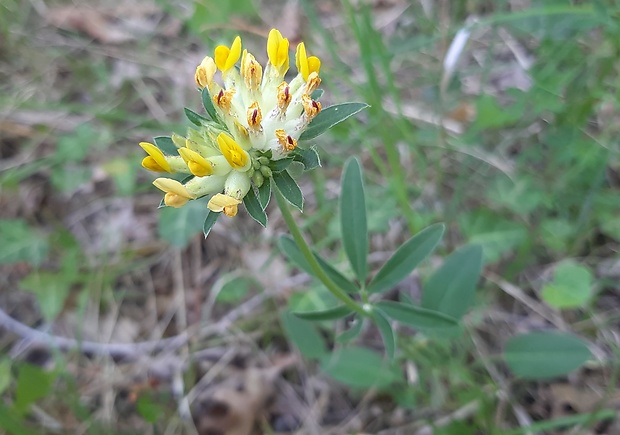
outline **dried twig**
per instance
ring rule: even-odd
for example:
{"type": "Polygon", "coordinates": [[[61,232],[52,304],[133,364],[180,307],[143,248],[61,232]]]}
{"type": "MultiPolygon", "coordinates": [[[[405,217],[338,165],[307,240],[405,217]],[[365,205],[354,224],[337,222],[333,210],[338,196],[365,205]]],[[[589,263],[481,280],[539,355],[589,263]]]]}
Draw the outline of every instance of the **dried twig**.
{"type": "Polygon", "coordinates": [[[213,335],[219,334],[227,329],[238,319],[244,317],[262,304],[271,294],[263,292],[255,296],[231,311],[216,323],[204,326],[197,331],[190,327],[185,331],[175,336],[158,340],[152,340],[133,343],[102,343],[58,336],[41,331],[28,326],[13,318],[0,307],[0,327],[26,340],[31,344],[38,344],[55,348],[65,351],[78,349],[85,354],[101,356],[108,356],[118,360],[129,361],[137,359],[143,355],[162,351],[171,352],[186,344],[192,335],[196,334],[198,339],[203,339],[213,335]]]}

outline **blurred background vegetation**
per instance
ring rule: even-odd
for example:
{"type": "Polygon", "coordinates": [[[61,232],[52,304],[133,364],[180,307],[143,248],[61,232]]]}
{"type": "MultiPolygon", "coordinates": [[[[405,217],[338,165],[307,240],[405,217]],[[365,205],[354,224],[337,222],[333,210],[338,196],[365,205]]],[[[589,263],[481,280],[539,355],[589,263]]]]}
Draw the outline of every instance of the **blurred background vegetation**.
{"type": "MultiPolygon", "coordinates": [[[[506,434],[533,433],[620,433],[613,417],[620,406],[618,391],[620,239],[620,5],[614,1],[522,0],[357,0],[119,1],[4,0],[0,7],[0,304],[5,315],[0,316],[0,427],[11,433],[252,433],[368,433],[506,434]],[[466,318],[464,335],[442,341],[407,330],[399,331],[399,377],[388,388],[368,390],[362,381],[375,354],[359,355],[360,364],[344,375],[326,376],[311,359],[322,346],[330,346],[346,325],[326,323],[319,333],[299,336],[299,323],[277,314],[287,307],[320,309],[330,305],[324,289],[282,258],[273,240],[286,229],[276,212],[264,231],[245,214],[219,221],[206,242],[200,234],[205,204],[195,201],[181,209],[156,209],[161,197],[140,165],[143,154],[137,143],[159,135],[186,132],[183,106],[199,111],[201,102],[193,81],[194,67],[219,44],[228,44],[237,33],[251,52],[264,63],[266,35],[275,26],[295,45],[303,39],[310,53],[322,58],[323,104],[362,100],[372,107],[316,140],[324,167],[300,179],[306,198],[305,214],[297,216],[316,249],[341,266],[345,258],[338,244],[337,200],[342,163],[350,154],[359,156],[365,168],[372,260],[379,266],[406,238],[432,223],[445,222],[448,230],[437,255],[408,280],[403,291],[418,299],[420,283],[445,255],[467,242],[484,248],[485,267],[475,307],[466,318]],[[584,369],[564,379],[541,382],[519,379],[506,370],[499,355],[507,339],[517,333],[554,327],[587,338],[594,358],[584,369]],[[38,331],[70,339],[59,342],[38,331]],[[235,424],[220,417],[239,414],[235,424]]],[[[381,350],[381,338],[370,328],[356,338],[369,349],[381,350]]]]}

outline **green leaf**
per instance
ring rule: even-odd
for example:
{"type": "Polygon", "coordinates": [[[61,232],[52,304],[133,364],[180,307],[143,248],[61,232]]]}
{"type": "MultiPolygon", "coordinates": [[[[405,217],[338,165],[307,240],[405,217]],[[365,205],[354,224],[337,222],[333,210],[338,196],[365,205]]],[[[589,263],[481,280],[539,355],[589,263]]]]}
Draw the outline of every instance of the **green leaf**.
{"type": "Polygon", "coordinates": [[[10,408],[2,402],[0,402],[0,428],[6,430],[10,434],[28,435],[41,434],[40,430],[35,431],[35,430],[30,428],[25,425],[25,421],[12,409],[10,408]]]}
{"type": "Polygon", "coordinates": [[[587,344],[579,338],[571,334],[551,331],[523,334],[513,337],[507,343],[504,350],[504,358],[511,371],[521,378],[528,379],[547,379],[565,375],[579,367],[591,357],[587,344]]]}
{"type": "Polygon", "coordinates": [[[401,281],[408,275],[426,258],[433,252],[443,235],[445,228],[444,224],[435,224],[423,230],[411,238],[398,249],[384,265],[374,277],[370,283],[367,289],[369,293],[383,292],[392,288],[401,281]]]}
{"type": "Polygon", "coordinates": [[[205,125],[203,124],[209,120],[188,108],[184,108],[185,114],[189,121],[195,125],[199,127],[205,125]]]}
{"type": "Polygon", "coordinates": [[[201,91],[201,95],[203,106],[213,121],[219,122],[219,117],[217,112],[213,104],[212,98],[207,88],[206,87],[201,91]]]}
{"type": "Polygon", "coordinates": [[[12,377],[11,372],[11,360],[8,358],[2,358],[0,361],[0,394],[1,396],[4,392],[10,385],[12,377]]]}
{"type": "Polygon", "coordinates": [[[330,320],[335,320],[344,317],[348,315],[352,312],[347,306],[342,305],[336,307],[325,310],[319,311],[297,312],[292,313],[302,319],[315,321],[330,320]]]}
{"type": "Polygon", "coordinates": [[[381,355],[369,349],[358,347],[349,347],[340,349],[323,357],[321,361],[321,370],[333,378],[350,386],[363,388],[376,387],[385,387],[396,381],[398,377],[381,355]]]}
{"type": "Polygon", "coordinates": [[[138,412],[147,422],[151,423],[155,423],[163,414],[165,410],[162,406],[154,402],[152,398],[146,395],[141,395],[136,402],[136,408],[138,412]]]}
{"type": "Polygon", "coordinates": [[[328,107],[324,109],[312,120],[307,128],[300,137],[300,141],[313,139],[328,130],[328,129],[354,115],[369,106],[364,103],[350,102],[328,107]]]}
{"type": "Polygon", "coordinates": [[[22,220],[16,219],[14,220],[0,220],[0,259],[0,264],[9,264],[23,261],[34,265],[38,265],[47,257],[49,248],[47,237],[42,234],[34,228],[30,227],[22,220]]]}
{"type": "Polygon", "coordinates": [[[287,201],[297,208],[302,212],[303,206],[303,195],[299,187],[295,181],[287,171],[273,173],[273,177],[272,177],[279,191],[287,201]]]}
{"type": "Polygon", "coordinates": [[[248,276],[239,275],[237,272],[227,274],[219,278],[213,288],[219,287],[221,289],[217,292],[216,301],[221,302],[226,302],[231,303],[240,301],[249,293],[252,288],[258,288],[262,290],[262,286],[254,279],[248,276]]]}
{"type": "Polygon", "coordinates": [[[460,319],[467,310],[473,301],[476,288],[482,270],[482,248],[477,245],[466,245],[453,253],[447,258],[439,269],[432,275],[423,288],[422,301],[422,306],[429,309],[438,311],[455,318],[460,319]]]}
{"type": "Polygon", "coordinates": [[[374,320],[383,339],[384,344],[386,353],[389,359],[393,361],[396,347],[396,339],[394,334],[389,320],[383,312],[379,309],[375,309],[372,314],[374,320]]]}
{"type": "MultiPolygon", "coordinates": [[[[294,241],[290,236],[281,236],[278,241],[278,244],[281,251],[288,259],[311,276],[314,276],[314,272],[294,241]]],[[[320,256],[316,253],[313,253],[316,259],[323,270],[337,286],[349,293],[357,293],[359,290],[352,282],[345,277],[320,256]]]]}
{"type": "Polygon", "coordinates": [[[20,287],[25,290],[29,291],[35,295],[41,311],[45,320],[49,322],[55,319],[62,310],[71,287],[73,283],[65,278],[61,273],[41,272],[33,272],[20,281],[20,287]]]}
{"type": "Polygon", "coordinates": [[[50,392],[56,376],[55,372],[47,372],[40,368],[26,363],[18,365],[18,371],[15,395],[14,407],[18,412],[23,413],[28,410],[29,406],[36,401],[47,396],[50,392]]]}
{"type": "Polygon", "coordinates": [[[271,172],[277,173],[281,172],[285,170],[289,167],[293,160],[292,158],[285,158],[273,161],[270,161],[269,166],[269,168],[273,171],[271,172]]]}
{"type": "MultiPolygon", "coordinates": [[[[193,3],[193,12],[190,17],[184,18],[186,24],[191,31],[193,35],[202,36],[202,42],[206,44],[213,44],[213,34],[209,29],[213,27],[219,28],[229,23],[232,16],[247,17],[252,17],[257,16],[256,6],[252,0],[236,0],[233,2],[222,2],[216,3],[211,1],[201,2],[203,1],[193,3]]],[[[234,37],[235,30],[228,31],[228,39],[224,39],[223,35],[215,42],[229,45],[234,37]]],[[[168,4],[167,2],[158,2],[159,5],[168,4]]]]}
{"type": "Polygon", "coordinates": [[[288,336],[303,355],[308,358],[320,358],[328,353],[326,345],[324,340],[312,322],[300,318],[288,311],[284,311],[281,315],[281,321],[284,329],[288,336]]]}
{"type": "Polygon", "coordinates": [[[504,254],[508,253],[517,248],[528,240],[528,234],[526,229],[522,223],[503,218],[492,211],[486,210],[478,210],[464,215],[459,219],[459,223],[470,244],[476,244],[481,245],[483,249],[485,262],[492,263],[501,259],[504,254]]]}
{"type": "Polygon", "coordinates": [[[311,97],[313,100],[318,101],[321,97],[323,95],[324,91],[323,89],[316,89],[316,90],[312,92],[311,97]]]}
{"type": "Polygon", "coordinates": [[[336,343],[344,344],[348,343],[354,340],[359,336],[361,332],[365,322],[365,318],[359,317],[354,318],[351,323],[351,327],[343,332],[335,338],[336,343]]]}
{"type": "Polygon", "coordinates": [[[264,227],[266,227],[267,221],[267,216],[254,191],[254,188],[251,187],[246,195],[243,200],[246,209],[252,218],[264,227]]]}
{"type": "Polygon", "coordinates": [[[64,193],[69,193],[74,192],[92,179],[92,168],[87,166],[75,166],[66,164],[66,165],[57,166],[53,168],[51,176],[51,182],[54,189],[64,193]]]}
{"type": "Polygon", "coordinates": [[[164,136],[159,136],[153,138],[155,144],[163,153],[167,155],[178,156],[178,149],[170,137],[164,136]]]}
{"type": "Polygon", "coordinates": [[[214,212],[210,210],[208,210],[207,215],[205,218],[203,225],[203,232],[205,239],[206,239],[221,213],[219,212],[214,212]]]}
{"type": "Polygon", "coordinates": [[[162,239],[174,246],[180,248],[184,248],[189,242],[200,230],[205,214],[205,208],[203,203],[198,201],[190,201],[181,208],[165,207],[160,210],[159,215],[159,223],[158,227],[159,235],[162,239]]]}
{"type": "Polygon", "coordinates": [[[361,283],[365,282],[367,274],[367,262],[368,244],[367,221],[363,181],[361,168],[359,162],[356,158],[351,158],[346,162],[342,178],[340,201],[340,209],[342,241],[345,252],[358,279],[361,283]]]}
{"type": "Polygon", "coordinates": [[[389,317],[401,323],[417,328],[431,329],[436,328],[445,328],[452,327],[458,324],[458,320],[440,312],[408,304],[391,301],[382,301],[375,305],[389,317]]]}
{"type": "Polygon", "coordinates": [[[270,179],[266,179],[263,183],[258,189],[258,198],[261,205],[263,209],[267,209],[266,208],[270,200],[271,194],[271,181],[270,179]]]}
{"type": "Polygon", "coordinates": [[[102,132],[94,130],[90,122],[79,126],[70,133],[59,137],[53,157],[59,163],[64,164],[68,162],[80,162],[87,156],[93,144],[98,142],[101,138],[102,132]],[[97,137],[97,141],[93,141],[93,137],[97,137]]]}
{"type": "Polygon", "coordinates": [[[554,278],[552,282],[544,286],[541,293],[542,298],[550,305],[556,308],[561,309],[582,307],[588,302],[592,294],[592,274],[588,268],[577,264],[571,261],[566,261],[557,266],[554,273],[554,278]]]}
{"type": "Polygon", "coordinates": [[[320,159],[317,151],[315,146],[307,149],[297,147],[293,153],[293,160],[302,163],[304,167],[304,171],[308,171],[321,166],[320,159]]]}

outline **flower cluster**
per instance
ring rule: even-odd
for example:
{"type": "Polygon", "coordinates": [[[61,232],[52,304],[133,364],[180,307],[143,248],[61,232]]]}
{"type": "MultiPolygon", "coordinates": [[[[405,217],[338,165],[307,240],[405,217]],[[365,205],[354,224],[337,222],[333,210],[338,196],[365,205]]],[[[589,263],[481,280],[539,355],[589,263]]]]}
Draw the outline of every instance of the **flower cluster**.
{"type": "Polygon", "coordinates": [[[191,176],[183,182],[170,178],[158,178],[152,183],[165,193],[164,202],[166,206],[181,207],[190,200],[213,194],[207,205],[212,212],[221,212],[230,217],[237,215],[237,208],[253,186],[259,188],[272,177],[275,162],[289,157],[296,149],[298,140],[310,122],[321,110],[321,105],[311,97],[321,82],[319,77],[320,61],[317,57],[308,56],[303,42],[296,47],[297,76],[287,83],[284,79],[289,67],[289,41],[274,28],[269,34],[267,45],[268,61],[264,69],[246,49],[242,51],[241,38],[236,36],[230,47],[216,46],[213,57],[206,56],[196,69],[195,80],[203,95],[203,101],[211,119],[199,117],[196,127],[190,128],[185,137],[175,134],[170,138],[178,155],[167,155],[155,144],[144,142],[139,144],[148,155],[142,162],[142,166],[155,172],[184,173],[191,176]],[[218,69],[221,73],[221,85],[216,78],[218,69]],[[240,59],[240,67],[235,66],[240,59]]]}

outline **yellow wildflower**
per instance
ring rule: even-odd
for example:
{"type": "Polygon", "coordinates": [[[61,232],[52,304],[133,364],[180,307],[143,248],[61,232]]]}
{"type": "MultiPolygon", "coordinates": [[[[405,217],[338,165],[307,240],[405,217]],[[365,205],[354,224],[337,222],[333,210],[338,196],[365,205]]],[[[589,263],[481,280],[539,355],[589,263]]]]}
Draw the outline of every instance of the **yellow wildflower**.
{"type": "Polygon", "coordinates": [[[197,152],[185,147],[178,150],[179,153],[186,163],[191,173],[196,176],[202,177],[210,175],[213,173],[213,168],[212,164],[197,152]]]}
{"type": "Polygon", "coordinates": [[[224,194],[218,193],[212,197],[209,201],[207,206],[211,211],[216,212],[223,212],[226,216],[231,217],[235,217],[238,211],[238,206],[241,202],[241,200],[232,197],[224,194]]]}
{"type": "Polygon", "coordinates": [[[280,32],[276,29],[272,29],[270,32],[268,37],[267,48],[268,57],[270,62],[276,69],[279,75],[283,76],[289,68],[289,56],[288,52],[289,48],[289,43],[288,39],[284,38],[280,32]]]}
{"type": "Polygon", "coordinates": [[[166,193],[164,197],[164,203],[168,206],[179,208],[186,204],[190,200],[195,198],[179,181],[166,178],[158,178],[152,182],[156,187],[166,193]]]}
{"type": "Polygon", "coordinates": [[[319,73],[321,63],[319,58],[315,56],[307,57],[305,46],[303,42],[298,44],[296,51],[296,65],[300,74],[301,74],[304,81],[307,81],[310,74],[313,72],[319,73]]]}
{"type": "Polygon", "coordinates": [[[233,68],[235,64],[239,59],[241,55],[241,39],[238,35],[234,40],[230,48],[226,46],[222,45],[216,47],[214,55],[215,59],[215,63],[220,70],[224,73],[233,68]]]}
{"type": "Polygon", "coordinates": [[[251,165],[251,160],[249,154],[239,146],[235,140],[226,133],[220,133],[217,138],[219,148],[223,155],[231,166],[236,170],[241,171],[245,171],[249,169],[251,165]]]}
{"type": "Polygon", "coordinates": [[[146,142],[141,142],[139,144],[148,155],[142,161],[142,166],[145,168],[155,172],[172,172],[170,165],[161,150],[154,145],[150,143],[146,142]]]}

